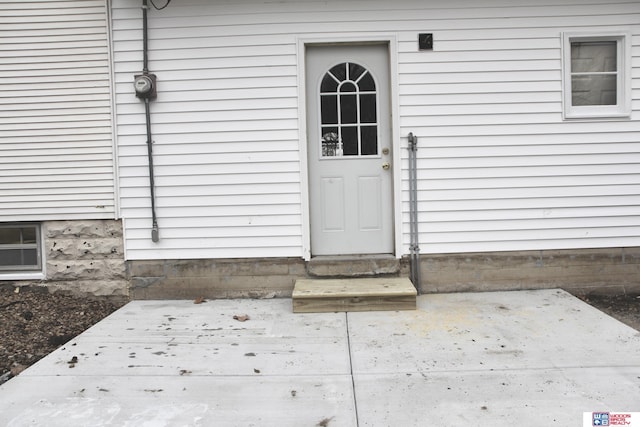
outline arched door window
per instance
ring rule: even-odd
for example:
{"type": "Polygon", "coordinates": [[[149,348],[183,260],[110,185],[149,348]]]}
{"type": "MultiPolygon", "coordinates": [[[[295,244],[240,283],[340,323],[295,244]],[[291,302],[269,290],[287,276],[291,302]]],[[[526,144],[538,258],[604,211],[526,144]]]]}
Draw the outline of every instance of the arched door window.
{"type": "Polygon", "coordinates": [[[376,85],[373,77],[370,72],[357,63],[345,62],[332,67],[324,76],[321,83],[320,94],[322,157],[347,156],[363,156],[378,155],[378,130],[376,85]]]}

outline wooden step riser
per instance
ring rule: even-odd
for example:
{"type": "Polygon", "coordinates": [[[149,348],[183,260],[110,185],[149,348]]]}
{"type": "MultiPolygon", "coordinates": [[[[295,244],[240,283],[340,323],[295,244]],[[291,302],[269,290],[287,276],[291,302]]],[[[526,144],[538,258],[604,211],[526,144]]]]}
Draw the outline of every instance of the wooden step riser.
{"type": "Polygon", "coordinates": [[[416,297],[388,297],[384,298],[366,297],[354,297],[350,298],[340,298],[308,299],[300,298],[293,300],[293,313],[341,312],[389,311],[410,310],[416,310],[416,297]]]}
{"type": "Polygon", "coordinates": [[[306,279],[296,281],[292,297],[293,305],[293,311],[297,313],[326,312],[339,312],[415,310],[417,292],[408,278],[375,278],[359,279],[316,279],[312,280],[306,279]]]}

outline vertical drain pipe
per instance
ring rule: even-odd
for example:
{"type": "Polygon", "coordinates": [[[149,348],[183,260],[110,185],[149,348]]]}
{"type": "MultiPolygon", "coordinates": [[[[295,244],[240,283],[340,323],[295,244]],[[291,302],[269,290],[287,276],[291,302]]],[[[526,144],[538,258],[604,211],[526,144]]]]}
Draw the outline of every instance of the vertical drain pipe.
{"type": "Polygon", "coordinates": [[[411,258],[410,265],[410,278],[418,293],[420,293],[421,282],[418,229],[418,212],[417,189],[417,148],[418,139],[411,131],[408,136],[409,160],[409,182],[410,204],[410,254],[411,258]]]}
{"type": "MultiPolygon", "coordinates": [[[[145,110],[148,160],[150,187],[151,208],[152,218],[152,227],[151,236],[153,242],[159,242],[159,230],[157,221],[155,201],[155,192],[154,169],[153,163],[151,123],[150,106],[150,98],[153,96],[144,96],[145,110]]],[[[147,14],[148,7],[147,0],[143,0],[142,6],[143,20],[143,76],[149,76],[148,63],[148,37],[147,14]]],[[[153,84],[155,84],[155,76],[152,76],[153,84]]],[[[155,87],[152,91],[155,92],[155,87]]]]}

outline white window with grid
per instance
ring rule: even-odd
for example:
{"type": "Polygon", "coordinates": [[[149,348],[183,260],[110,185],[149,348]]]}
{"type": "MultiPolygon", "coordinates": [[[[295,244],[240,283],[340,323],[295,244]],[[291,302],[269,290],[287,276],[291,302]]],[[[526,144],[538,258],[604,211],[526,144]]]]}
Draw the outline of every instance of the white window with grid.
{"type": "Polygon", "coordinates": [[[40,228],[39,224],[27,223],[14,223],[12,224],[0,224],[0,274],[6,273],[38,272],[42,271],[42,260],[41,237],[40,228]]]}
{"type": "Polygon", "coordinates": [[[630,35],[617,33],[608,34],[602,33],[593,34],[575,33],[564,33],[563,38],[563,61],[564,117],[568,119],[585,118],[629,117],[631,108],[631,99],[630,35]]]}

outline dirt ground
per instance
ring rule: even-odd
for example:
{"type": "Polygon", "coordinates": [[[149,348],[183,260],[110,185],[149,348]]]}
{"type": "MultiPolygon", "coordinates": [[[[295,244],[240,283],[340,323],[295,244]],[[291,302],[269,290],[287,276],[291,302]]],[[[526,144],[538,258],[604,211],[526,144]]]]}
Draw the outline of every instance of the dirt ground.
{"type": "MultiPolygon", "coordinates": [[[[0,384],[6,381],[68,341],[122,306],[125,301],[113,301],[84,297],[79,297],[61,293],[49,294],[45,288],[26,288],[0,287],[0,384]]],[[[592,296],[581,299],[624,323],[640,331],[640,295],[625,295],[623,296],[592,296]]]]}
{"type": "Polygon", "coordinates": [[[640,294],[635,294],[616,296],[599,296],[595,295],[581,298],[582,300],[635,329],[640,331],[640,294]]]}
{"type": "Polygon", "coordinates": [[[124,301],[118,302],[85,297],[79,297],[61,293],[49,294],[46,288],[24,288],[0,287],[0,384],[23,370],[122,306],[124,301]]]}

